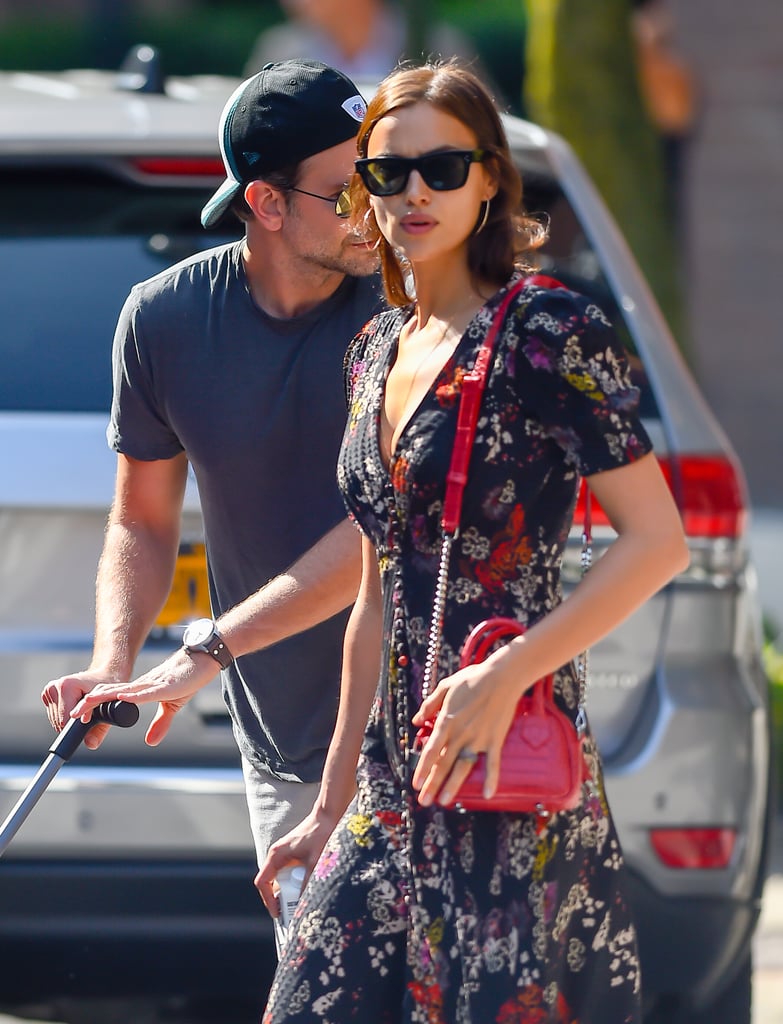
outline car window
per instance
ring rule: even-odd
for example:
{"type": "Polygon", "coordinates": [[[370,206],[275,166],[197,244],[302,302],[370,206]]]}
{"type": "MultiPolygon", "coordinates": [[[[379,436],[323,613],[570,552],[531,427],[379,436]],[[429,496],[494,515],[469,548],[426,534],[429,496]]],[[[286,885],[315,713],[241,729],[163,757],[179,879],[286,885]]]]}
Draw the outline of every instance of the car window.
{"type": "Polygon", "coordinates": [[[620,341],[628,352],[633,380],[641,393],[640,413],[644,418],[655,418],[659,416],[656,402],[643,365],[620,307],[604,273],[598,257],[568,199],[554,178],[540,174],[528,175],[523,174],[525,205],[529,214],[545,218],[549,223],[549,236],[547,242],[536,254],[536,263],[541,272],[556,278],[566,286],[591,298],[603,311],[612,324],[620,341]]]}
{"type": "MultiPolygon", "coordinates": [[[[110,348],[117,316],[131,286],[195,252],[239,236],[242,227],[231,220],[218,231],[204,232],[198,219],[211,188],[140,185],[112,174],[81,167],[41,167],[33,169],[11,168],[0,172],[3,200],[0,210],[0,266],[3,284],[0,290],[0,357],[4,371],[0,376],[0,411],[107,412],[111,398],[110,348]]],[[[537,253],[539,269],[592,298],[611,320],[630,356],[634,380],[642,393],[642,415],[649,418],[658,416],[654,398],[624,319],[596,255],[569,202],[555,180],[543,174],[525,175],[526,209],[550,220],[549,242],[537,253]]]]}
{"type": "Polygon", "coordinates": [[[107,412],[111,399],[110,349],[117,317],[131,286],[192,253],[240,236],[240,224],[231,222],[219,232],[204,232],[199,222],[199,211],[211,192],[210,188],[145,186],[81,168],[49,168],[45,171],[14,169],[0,172],[3,202],[0,206],[0,324],[0,361],[0,410],[107,412]]]}

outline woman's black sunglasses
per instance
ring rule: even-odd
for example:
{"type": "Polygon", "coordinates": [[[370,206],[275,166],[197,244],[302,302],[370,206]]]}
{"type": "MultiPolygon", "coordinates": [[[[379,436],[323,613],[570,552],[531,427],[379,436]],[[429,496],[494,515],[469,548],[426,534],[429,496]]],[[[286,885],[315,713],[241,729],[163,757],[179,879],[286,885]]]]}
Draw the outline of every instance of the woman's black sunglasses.
{"type": "Polygon", "coordinates": [[[395,156],[359,159],[355,161],[356,170],[369,193],[376,196],[388,196],[400,194],[405,188],[411,172],[417,170],[428,187],[440,192],[459,189],[465,185],[471,164],[483,162],[486,153],[480,149],[470,150],[453,150],[434,153],[414,158],[399,157],[395,156]]]}

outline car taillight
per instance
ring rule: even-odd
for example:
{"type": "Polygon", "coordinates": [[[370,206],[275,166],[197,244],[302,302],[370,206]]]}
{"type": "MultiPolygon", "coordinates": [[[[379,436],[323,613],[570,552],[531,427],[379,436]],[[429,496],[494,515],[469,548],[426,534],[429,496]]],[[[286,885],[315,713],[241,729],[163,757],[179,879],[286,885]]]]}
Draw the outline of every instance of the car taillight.
{"type": "Polygon", "coordinates": [[[681,511],[685,531],[688,536],[708,538],[738,538],[745,530],[748,504],[744,478],[739,467],[724,455],[681,455],[667,460],[661,460],[661,466],[681,511]]]}
{"type": "MultiPolygon", "coordinates": [[[[740,537],[745,530],[748,505],[744,478],[741,469],[725,455],[683,455],[659,459],[662,470],[679,507],[687,537],[710,539],[727,538],[734,539],[740,537]]],[[[592,504],[593,525],[608,525],[607,517],[594,498],[592,504]]],[[[577,506],[575,521],[581,523],[584,515],[584,496],[582,491],[577,506]]]]}
{"type": "Polygon", "coordinates": [[[130,161],[134,168],[144,174],[159,176],[204,177],[225,177],[226,172],[222,160],[218,158],[186,157],[138,157],[130,161]]]}
{"type": "Polygon", "coordinates": [[[731,859],[737,836],[736,830],[732,828],[687,828],[677,829],[651,829],[650,834],[651,844],[662,863],[668,867],[684,869],[714,869],[727,867],[731,859]]]}

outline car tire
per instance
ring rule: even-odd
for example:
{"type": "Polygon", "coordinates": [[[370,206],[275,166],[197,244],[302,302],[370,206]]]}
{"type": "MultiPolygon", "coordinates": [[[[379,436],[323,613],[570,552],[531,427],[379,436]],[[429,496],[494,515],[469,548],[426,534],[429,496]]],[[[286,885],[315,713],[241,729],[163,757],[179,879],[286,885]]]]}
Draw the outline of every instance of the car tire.
{"type": "Polygon", "coordinates": [[[751,954],[748,952],[740,967],[727,988],[721,990],[711,1003],[697,1011],[688,1007],[686,1001],[677,997],[667,996],[662,997],[651,1012],[645,1015],[644,1024],[751,1024],[752,966],[751,954]]]}
{"type": "Polygon", "coordinates": [[[699,1012],[691,1015],[688,1019],[688,1024],[751,1024],[752,983],[752,964],[751,953],[748,952],[738,971],[727,988],[720,992],[710,1005],[699,1012]]]}

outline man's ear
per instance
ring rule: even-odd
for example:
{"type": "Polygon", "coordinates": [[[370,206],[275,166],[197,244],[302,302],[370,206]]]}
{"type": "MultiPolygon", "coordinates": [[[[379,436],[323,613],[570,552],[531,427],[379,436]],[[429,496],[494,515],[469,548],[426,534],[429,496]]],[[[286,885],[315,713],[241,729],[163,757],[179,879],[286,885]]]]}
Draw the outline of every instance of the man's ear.
{"type": "Polygon", "coordinates": [[[244,197],[256,220],[266,229],[272,231],[280,230],[286,209],[285,195],[283,191],[262,180],[253,180],[245,186],[244,197]]]}

